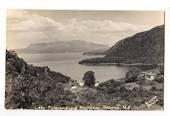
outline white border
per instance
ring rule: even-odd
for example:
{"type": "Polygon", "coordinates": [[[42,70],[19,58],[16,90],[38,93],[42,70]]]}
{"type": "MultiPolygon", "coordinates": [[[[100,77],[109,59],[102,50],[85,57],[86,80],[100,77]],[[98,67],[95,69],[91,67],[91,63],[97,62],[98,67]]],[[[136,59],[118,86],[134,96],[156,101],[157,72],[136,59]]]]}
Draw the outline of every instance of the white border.
{"type": "Polygon", "coordinates": [[[73,115],[77,116],[82,115],[80,116],[95,115],[129,115],[133,116],[140,115],[152,115],[156,116],[161,115],[168,115],[168,110],[170,102],[170,98],[168,90],[169,89],[170,79],[170,71],[168,72],[170,68],[170,56],[169,50],[170,50],[170,17],[170,4],[169,0],[115,0],[5,0],[1,0],[0,5],[0,67],[0,78],[1,76],[0,83],[0,104],[1,116],[5,114],[9,116],[20,115],[28,116],[33,115],[44,115],[42,116],[51,115],[73,115]],[[58,10],[56,9],[63,10],[164,10],[166,11],[165,16],[166,29],[165,40],[165,90],[165,107],[164,111],[143,111],[145,112],[140,111],[140,112],[136,111],[130,112],[132,111],[49,111],[44,111],[26,110],[22,111],[18,110],[5,110],[4,107],[4,91],[5,83],[4,79],[5,73],[5,60],[6,38],[6,15],[5,13],[6,9],[53,9],[58,10]]]}

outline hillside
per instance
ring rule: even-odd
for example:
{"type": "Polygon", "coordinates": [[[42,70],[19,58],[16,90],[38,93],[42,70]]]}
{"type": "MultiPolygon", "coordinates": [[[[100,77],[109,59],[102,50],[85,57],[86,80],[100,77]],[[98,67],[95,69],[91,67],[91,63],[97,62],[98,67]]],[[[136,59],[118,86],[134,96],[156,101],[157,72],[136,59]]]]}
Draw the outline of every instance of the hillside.
{"type": "Polygon", "coordinates": [[[60,73],[52,71],[47,67],[39,67],[27,64],[22,58],[19,58],[15,52],[6,50],[6,62],[5,93],[5,108],[10,109],[57,109],[78,109],[85,110],[89,109],[104,110],[110,109],[111,110],[162,110],[163,108],[164,98],[163,100],[164,90],[164,74],[163,67],[147,71],[142,71],[135,69],[129,71],[126,75],[126,77],[119,80],[112,79],[105,82],[100,83],[94,87],[81,86],[76,80],[73,80],[69,77],[65,76],[60,73]]]}
{"type": "Polygon", "coordinates": [[[48,43],[37,43],[29,45],[27,48],[19,49],[14,50],[18,53],[57,53],[74,52],[86,52],[102,50],[107,50],[109,47],[106,45],[93,43],[91,42],[80,40],[73,40],[69,41],[59,41],[48,43]]]}
{"type": "Polygon", "coordinates": [[[68,77],[58,72],[51,71],[48,67],[40,67],[27,64],[22,58],[19,58],[15,52],[9,51],[7,49],[6,54],[6,65],[5,92],[5,107],[8,109],[13,108],[11,109],[22,108],[30,108],[34,109],[35,106],[45,106],[50,105],[52,101],[50,100],[54,99],[57,103],[57,100],[64,100],[69,102],[70,98],[68,97],[72,97],[72,94],[68,91],[64,91],[64,86],[69,85],[67,84],[74,81],[69,77],[68,77]],[[49,95],[49,94],[53,94],[54,95],[49,95]],[[46,101],[45,103],[43,102],[46,101]]]}
{"type": "Polygon", "coordinates": [[[159,64],[164,62],[164,25],[163,25],[152,28],[151,30],[150,30],[138,33],[130,37],[128,37],[119,41],[109,49],[105,52],[105,56],[102,58],[100,58],[86,59],[79,62],[80,64],[93,63],[124,63],[129,64],[133,63],[150,64],[159,64]]]}

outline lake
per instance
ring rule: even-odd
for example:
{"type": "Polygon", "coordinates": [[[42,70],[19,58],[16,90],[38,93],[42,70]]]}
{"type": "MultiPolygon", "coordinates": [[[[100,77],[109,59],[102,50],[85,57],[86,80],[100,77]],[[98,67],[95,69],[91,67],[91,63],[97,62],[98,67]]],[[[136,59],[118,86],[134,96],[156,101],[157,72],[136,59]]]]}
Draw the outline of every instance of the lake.
{"type": "Polygon", "coordinates": [[[95,76],[97,81],[102,82],[111,79],[119,79],[125,77],[126,72],[129,71],[130,67],[128,66],[117,66],[113,65],[109,66],[92,66],[82,65],[78,64],[78,62],[84,59],[98,57],[103,57],[101,56],[92,56],[82,55],[82,53],[50,53],[44,54],[18,54],[18,56],[24,59],[27,63],[32,64],[36,66],[47,66],[52,70],[57,72],[61,72],[61,73],[70,77],[73,79],[75,79],[81,81],[83,76],[85,72],[91,70],[95,72],[95,76]]]}

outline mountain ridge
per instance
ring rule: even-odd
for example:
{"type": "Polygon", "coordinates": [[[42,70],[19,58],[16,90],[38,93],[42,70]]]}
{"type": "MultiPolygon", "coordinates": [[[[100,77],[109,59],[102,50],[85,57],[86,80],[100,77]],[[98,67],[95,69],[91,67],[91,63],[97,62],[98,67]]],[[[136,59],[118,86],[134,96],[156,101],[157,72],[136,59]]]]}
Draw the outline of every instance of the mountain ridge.
{"type": "Polygon", "coordinates": [[[87,41],[81,40],[72,40],[68,41],[58,41],[46,43],[40,43],[30,44],[28,47],[20,49],[18,49],[14,50],[18,53],[55,53],[72,52],[87,52],[101,50],[105,50],[109,48],[107,45],[95,43],[87,41]]]}
{"type": "Polygon", "coordinates": [[[164,25],[160,25],[160,26],[155,27],[147,31],[137,33],[134,35],[130,37],[128,37],[119,41],[115,44],[109,49],[105,52],[105,56],[103,58],[99,58],[87,59],[80,61],[79,64],[98,63],[122,63],[129,64],[134,63],[153,64],[159,64],[164,62],[164,25]]]}

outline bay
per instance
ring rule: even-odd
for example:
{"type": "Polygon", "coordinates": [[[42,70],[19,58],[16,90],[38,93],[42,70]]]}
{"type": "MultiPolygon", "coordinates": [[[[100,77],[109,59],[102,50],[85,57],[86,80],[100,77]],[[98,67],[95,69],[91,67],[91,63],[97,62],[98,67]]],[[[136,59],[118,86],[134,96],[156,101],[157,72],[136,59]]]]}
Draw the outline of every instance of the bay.
{"type": "Polygon", "coordinates": [[[83,55],[82,54],[82,53],[45,53],[41,54],[18,54],[18,56],[24,59],[27,63],[32,64],[36,66],[47,66],[52,70],[58,72],[59,72],[76,80],[82,81],[82,78],[85,72],[90,70],[95,72],[95,76],[97,81],[102,82],[111,79],[117,79],[124,78],[126,74],[131,68],[132,67],[126,66],[107,65],[102,66],[98,66],[92,65],[94,66],[88,65],[82,65],[78,64],[78,62],[84,59],[96,57],[103,57],[101,56],[95,56],[89,55],[91,56],[83,55]]]}

